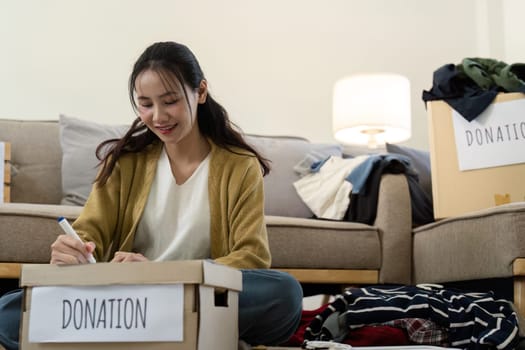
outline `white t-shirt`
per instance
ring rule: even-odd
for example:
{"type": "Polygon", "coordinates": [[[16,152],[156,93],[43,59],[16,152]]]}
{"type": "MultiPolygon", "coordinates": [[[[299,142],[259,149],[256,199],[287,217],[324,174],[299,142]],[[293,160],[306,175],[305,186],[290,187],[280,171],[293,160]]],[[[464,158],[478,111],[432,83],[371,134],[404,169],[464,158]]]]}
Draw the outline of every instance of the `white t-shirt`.
{"type": "Polygon", "coordinates": [[[141,220],[138,225],[133,248],[135,252],[141,253],[150,260],[155,261],[201,259],[206,259],[210,257],[210,214],[208,192],[209,154],[184,184],[178,186],[172,173],[168,157],[164,148],[157,164],[157,169],[141,220]]]}

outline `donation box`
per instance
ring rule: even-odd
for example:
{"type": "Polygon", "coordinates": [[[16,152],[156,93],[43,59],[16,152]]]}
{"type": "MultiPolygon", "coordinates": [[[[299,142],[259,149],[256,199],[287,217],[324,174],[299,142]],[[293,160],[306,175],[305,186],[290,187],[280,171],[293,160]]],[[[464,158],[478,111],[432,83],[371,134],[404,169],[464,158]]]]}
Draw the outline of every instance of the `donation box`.
{"type": "Polygon", "coordinates": [[[236,349],[238,345],[238,294],[242,287],[242,276],[240,271],[205,260],[189,261],[114,263],[102,263],[64,266],[45,264],[23,264],[20,283],[24,289],[22,327],[20,340],[21,350],[52,349],[63,350],[100,349],[207,350],[211,349],[224,350],[236,349]]]}
{"type": "Polygon", "coordinates": [[[434,214],[436,219],[450,217],[507,203],[525,201],[525,94],[517,93],[499,93],[492,104],[481,114],[473,120],[469,122],[453,109],[444,101],[432,101],[428,103],[430,153],[434,214]]]}

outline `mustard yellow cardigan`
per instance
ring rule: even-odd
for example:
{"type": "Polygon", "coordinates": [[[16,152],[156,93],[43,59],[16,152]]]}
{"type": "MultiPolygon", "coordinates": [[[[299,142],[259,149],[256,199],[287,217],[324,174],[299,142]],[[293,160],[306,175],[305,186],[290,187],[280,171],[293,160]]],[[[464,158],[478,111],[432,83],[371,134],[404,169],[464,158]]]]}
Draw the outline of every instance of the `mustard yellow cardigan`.
{"type": "MultiPolygon", "coordinates": [[[[235,154],[210,142],[211,148],[208,185],[210,213],[211,257],[218,263],[237,268],[268,268],[271,262],[264,216],[264,201],[263,180],[261,168],[256,156],[238,148],[235,154]]],[[[157,163],[162,149],[162,142],[155,142],[139,153],[131,153],[121,156],[106,184],[101,187],[95,184],[79,218],[73,223],[73,227],[85,241],[93,241],[96,245],[95,257],[101,261],[110,261],[116,251],[131,251],[137,227],[143,212],[157,167],[157,163]]]]}

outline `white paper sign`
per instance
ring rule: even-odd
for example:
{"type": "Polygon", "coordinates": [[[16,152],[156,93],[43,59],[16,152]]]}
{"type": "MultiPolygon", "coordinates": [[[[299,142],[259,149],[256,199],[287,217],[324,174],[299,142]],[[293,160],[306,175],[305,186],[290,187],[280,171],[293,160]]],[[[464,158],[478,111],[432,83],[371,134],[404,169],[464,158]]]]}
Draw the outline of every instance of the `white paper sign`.
{"type": "Polygon", "coordinates": [[[493,167],[521,163],[525,163],[525,99],[509,101],[491,104],[483,113],[470,122],[454,110],[452,114],[457,150],[460,171],[493,167]]]}
{"type": "Polygon", "coordinates": [[[76,287],[72,286],[44,287],[33,287],[29,323],[29,342],[167,342],[183,341],[183,311],[184,297],[182,284],[172,284],[170,285],[133,285],[76,287]]]}
{"type": "Polygon", "coordinates": [[[4,142],[0,142],[0,203],[4,202],[4,186],[5,178],[4,180],[5,168],[5,144],[4,142]]]}

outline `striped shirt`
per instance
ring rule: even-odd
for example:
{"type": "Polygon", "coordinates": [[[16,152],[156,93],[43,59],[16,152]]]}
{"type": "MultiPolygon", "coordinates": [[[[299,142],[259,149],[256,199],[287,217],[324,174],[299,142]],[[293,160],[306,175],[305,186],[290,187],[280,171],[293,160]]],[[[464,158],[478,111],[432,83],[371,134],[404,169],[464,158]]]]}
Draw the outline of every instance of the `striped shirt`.
{"type": "Polygon", "coordinates": [[[334,301],[310,323],[305,332],[305,340],[339,340],[353,328],[371,324],[382,323],[398,319],[409,318],[421,318],[430,320],[448,330],[448,341],[452,347],[468,349],[493,348],[501,350],[509,350],[515,348],[519,340],[518,318],[510,302],[502,299],[494,299],[493,293],[466,293],[455,290],[428,286],[423,287],[413,286],[392,287],[386,286],[377,286],[364,288],[351,288],[336,297],[334,301]],[[326,319],[333,320],[335,315],[339,322],[330,321],[325,324],[326,319]]]}

